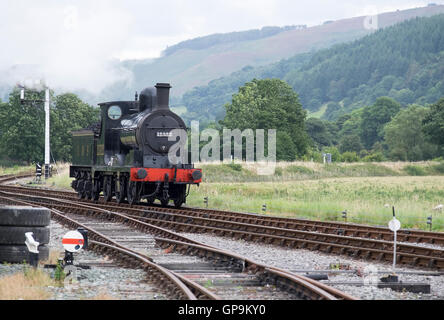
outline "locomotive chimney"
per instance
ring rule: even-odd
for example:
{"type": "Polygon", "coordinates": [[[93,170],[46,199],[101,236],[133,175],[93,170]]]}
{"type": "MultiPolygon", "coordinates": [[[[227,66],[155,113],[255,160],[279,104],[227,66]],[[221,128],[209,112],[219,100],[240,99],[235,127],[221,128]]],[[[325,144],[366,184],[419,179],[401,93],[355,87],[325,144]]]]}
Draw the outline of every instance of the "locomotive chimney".
{"type": "Polygon", "coordinates": [[[153,110],[153,111],[158,110],[169,110],[169,92],[171,88],[170,84],[166,83],[157,83],[155,87],[156,87],[157,91],[157,103],[153,110]]]}

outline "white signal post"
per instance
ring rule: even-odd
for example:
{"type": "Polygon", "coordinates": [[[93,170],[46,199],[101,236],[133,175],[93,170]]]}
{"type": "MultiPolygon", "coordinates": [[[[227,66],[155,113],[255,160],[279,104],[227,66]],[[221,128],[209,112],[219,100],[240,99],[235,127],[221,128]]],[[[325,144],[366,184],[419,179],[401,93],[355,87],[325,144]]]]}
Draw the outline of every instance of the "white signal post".
{"type": "Polygon", "coordinates": [[[390,230],[394,232],[393,253],[393,272],[395,273],[396,262],[397,236],[397,231],[400,230],[401,226],[400,220],[396,219],[394,206],[393,209],[393,219],[389,222],[388,227],[389,225],[390,230]]]}
{"type": "MultiPolygon", "coordinates": [[[[50,167],[50,89],[44,84],[45,92],[44,108],[45,114],[45,161],[44,159],[45,165],[45,179],[49,179],[50,167]]],[[[20,94],[20,99],[23,103],[25,100],[25,85],[19,85],[20,89],[21,87],[20,94]]],[[[45,83],[39,80],[39,84],[34,83],[31,88],[41,87],[41,85],[45,83]]]]}
{"type": "Polygon", "coordinates": [[[45,110],[45,179],[49,179],[50,161],[50,93],[49,88],[46,87],[45,92],[45,104],[44,108],[45,110]]]}

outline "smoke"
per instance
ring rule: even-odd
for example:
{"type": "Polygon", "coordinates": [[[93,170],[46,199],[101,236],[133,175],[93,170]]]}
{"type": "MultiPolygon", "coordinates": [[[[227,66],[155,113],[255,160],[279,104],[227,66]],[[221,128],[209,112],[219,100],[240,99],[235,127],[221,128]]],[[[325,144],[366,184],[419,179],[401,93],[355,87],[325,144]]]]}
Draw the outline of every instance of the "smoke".
{"type": "Polygon", "coordinates": [[[73,5],[63,1],[39,0],[41,1],[28,1],[0,2],[1,17],[0,22],[0,41],[2,48],[0,55],[0,85],[13,85],[18,82],[32,81],[38,79],[43,79],[52,88],[75,90],[85,88],[94,93],[117,81],[131,81],[132,75],[126,70],[121,67],[118,60],[111,58],[117,56],[125,44],[131,25],[131,17],[125,12],[111,5],[111,1],[78,1],[73,5]]]}

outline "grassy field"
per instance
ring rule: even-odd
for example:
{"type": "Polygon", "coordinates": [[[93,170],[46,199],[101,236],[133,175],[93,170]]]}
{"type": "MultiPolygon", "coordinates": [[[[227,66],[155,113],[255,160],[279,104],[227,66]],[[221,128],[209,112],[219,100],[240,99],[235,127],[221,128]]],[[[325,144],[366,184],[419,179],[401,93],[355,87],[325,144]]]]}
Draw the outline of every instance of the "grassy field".
{"type": "Polygon", "coordinates": [[[0,166],[0,175],[15,174],[25,172],[33,171],[35,170],[35,166],[23,166],[15,165],[13,166],[0,166]]]}
{"type": "MultiPolygon", "coordinates": [[[[198,187],[192,186],[187,205],[203,207],[203,197],[209,197],[209,207],[229,210],[262,213],[262,205],[266,203],[267,209],[265,214],[272,215],[338,221],[343,221],[341,212],[347,210],[349,222],[366,223],[385,226],[392,216],[391,207],[395,206],[396,212],[404,227],[427,229],[427,217],[433,215],[433,230],[444,231],[444,212],[432,210],[439,204],[444,203],[444,163],[434,162],[409,163],[397,162],[375,163],[346,163],[327,165],[310,162],[295,162],[291,163],[278,163],[275,174],[270,176],[261,176],[257,174],[257,164],[235,164],[223,165],[201,164],[196,166],[204,170],[204,182],[198,187]]],[[[56,175],[47,181],[47,185],[59,188],[70,189],[71,180],[68,176],[68,165],[58,164],[60,175],[56,175]]]]}
{"type": "Polygon", "coordinates": [[[399,177],[333,178],[313,180],[278,182],[254,183],[209,183],[203,184],[198,188],[193,187],[188,200],[188,205],[203,207],[203,197],[207,196],[209,200],[209,207],[222,209],[261,213],[262,205],[266,203],[267,209],[266,215],[273,215],[336,221],[342,221],[341,214],[345,209],[348,213],[348,221],[384,225],[392,218],[391,206],[395,206],[396,212],[404,227],[426,228],[427,217],[433,214],[434,230],[444,230],[444,218],[442,214],[431,209],[444,202],[444,180],[442,176],[408,177],[399,177]]]}
{"type": "Polygon", "coordinates": [[[427,217],[433,215],[433,229],[444,231],[444,213],[432,209],[444,202],[444,164],[437,162],[405,163],[401,162],[342,164],[325,165],[317,163],[296,162],[298,163],[279,163],[274,176],[258,176],[253,165],[203,165],[205,181],[199,188],[193,187],[188,200],[189,205],[203,207],[203,197],[209,197],[209,207],[230,210],[261,213],[263,204],[267,206],[266,215],[273,215],[335,221],[343,221],[342,212],[347,211],[348,222],[367,223],[385,226],[392,217],[392,206],[394,206],[398,217],[405,227],[427,229],[427,217]]]}

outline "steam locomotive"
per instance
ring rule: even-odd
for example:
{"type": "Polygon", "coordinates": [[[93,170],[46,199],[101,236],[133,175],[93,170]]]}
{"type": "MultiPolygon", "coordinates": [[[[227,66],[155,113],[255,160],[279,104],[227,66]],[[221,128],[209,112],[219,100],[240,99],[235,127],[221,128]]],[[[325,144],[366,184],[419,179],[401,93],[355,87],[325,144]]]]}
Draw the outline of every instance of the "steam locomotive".
{"type": "Polygon", "coordinates": [[[70,167],[70,177],[75,178],[72,183],[72,187],[78,194],[79,198],[97,201],[102,193],[106,202],[110,202],[114,196],[118,204],[127,201],[131,204],[136,204],[145,198],[149,205],[156,200],[160,200],[162,206],[167,206],[172,199],[176,208],[185,203],[191,185],[199,185],[202,181],[202,169],[194,169],[194,164],[189,164],[179,157],[172,163],[169,153],[184,146],[186,139],[170,138],[175,130],[183,130],[186,134],[186,126],[183,120],[169,109],[169,98],[170,84],[164,83],[159,83],[154,87],[146,88],[138,95],[136,94],[135,101],[121,101],[101,103],[101,121],[93,127],[72,132],[73,136],[73,146],[72,157],[73,163],[70,167]]]}

